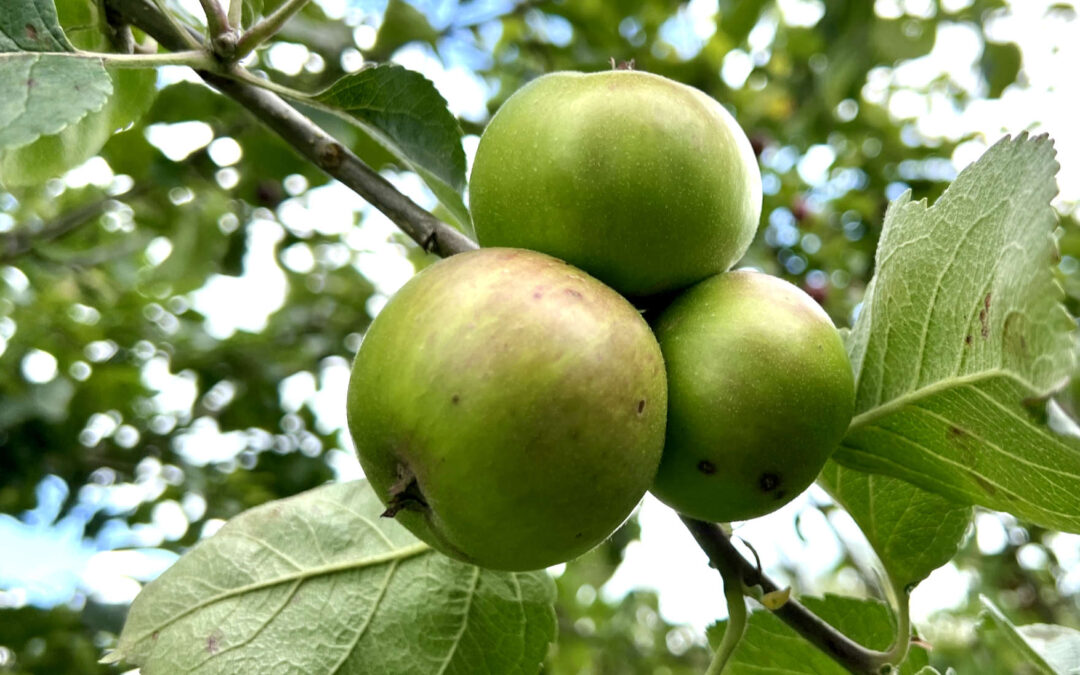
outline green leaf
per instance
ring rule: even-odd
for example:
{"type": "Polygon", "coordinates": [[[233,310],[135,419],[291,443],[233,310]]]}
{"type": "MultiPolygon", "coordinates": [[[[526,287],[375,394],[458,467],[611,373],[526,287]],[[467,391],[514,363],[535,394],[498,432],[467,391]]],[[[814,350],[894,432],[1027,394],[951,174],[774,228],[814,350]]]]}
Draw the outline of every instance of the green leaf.
{"type": "Polygon", "coordinates": [[[433,84],[422,75],[395,64],[380,64],[343,77],[326,90],[314,96],[312,100],[349,119],[374,138],[411,170],[417,172],[437,197],[451,211],[462,230],[471,231],[470,220],[461,195],[465,186],[465,157],[461,142],[461,128],[433,84]]]}
{"type": "MultiPolygon", "coordinates": [[[[96,59],[75,58],[53,53],[37,54],[14,51],[0,54],[0,64],[10,63],[13,69],[6,75],[0,75],[0,94],[21,92],[17,99],[6,95],[2,100],[13,102],[7,118],[0,102],[0,183],[10,188],[38,184],[84,162],[96,154],[115,132],[128,126],[146,112],[155,95],[156,74],[151,70],[122,70],[107,72],[96,59]],[[19,113],[14,103],[25,99],[26,109],[19,113]]],[[[47,38],[38,41],[42,50],[52,52],[75,52],[63,29],[72,31],[73,39],[79,48],[108,51],[109,42],[103,30],[104,23],[99,6],[89,0],[60,0],[55,6],[45,2],[29,3],[21,2],[14,13],[0,17],[5,29],[0,41],[18,26],[18,20],[39,21],[42,26],[53,26],[53,32],[41,31],[47,38]],[[32,11],[32,16],[19,19],[17,11],[32,11]]]]}
{"type": "Polygon", "coordinates": [[[1022,57],[1019,47],[1013,42],[999,43],[986,41],[979,63],[979,67],[989,87],[988,96],[992,98],[999,98],[1006,87],[1015,83],[1021,67],[1022,57]]]}
{"type": "Polygon", "coordinates": [[[52,0],[8,0],[4,12],[0,13],[0,52],[28,51],[33,52],[55,52],[70,51],[74,49],[64,34],[60,26],[55,6],[52,0]]]}
{"type": "Polygon", "coordinates": [[[763,0],[725,0],[720,6],[720,27],[734,45],[742,45],[751,31],[757,23],[767,4],[763,0]]]}
{"type": "Polygon", "coordinates": [[[57,52],[75,52],[59,25],[55,8],[51,0],[11,0],[0,14],[0,149],[13,148],[29,144],[43,135],[54,134],[104,106],[112,90],[112,83],[100,60],[68,57],[57,52]]]}
{"type": "Polygon", "coordinates": [[[389,0],[374,44],[366,54],[367,58],[373,61],[387,61],[399,47],[409,43],[418,41],[434,45],[440,33],[432,27],[424,14],[404,0],[389,0]]]}
{"type": "MultiPolygon", "coordinates": [[[[844,675],[848,671],[812,645],[770,612],[759,609],[751,614],[747,631],[724,671],[725,675],[754,675],[764,672],[777,675],[814,673],[818,675],[844,675]]],[[[856,642],[870,649],[883,650],[888,648],[893,640],[896,628],[892,613],[887,606],[877,601],[830,595],[823,598],[805,597],[799,600],[811,611],[856,642]]],[[[920,649],[910,649],[906,660],[898,671],[902,675],[912,675],[928,663],[927,654],[920,649]]],[[[714,646],[719,643],[726,625],[726,620],[711,627],[708,632],[709,642],[714,646]]]]}
{"type": "Polygon", "coordinates": [[[365,481],[322,486],[294,497],[267,503],[233,519],[215,535],[199,544],[141,592],[132,606],[116,650],[105,657],[110,664],[123,660],[139,666],[143,674],[174,673],[302,672],[307,674],[365,672],[393,675],[401,673],[536,673],[555,632],[554,584],[546,572],[508,573],[482,570],[435,553],[392,520],[378,518],[383,507],[365,481]]]}
{"type": "Polygon", "coordinates": [[[932,22],[906,17],[902,19],[893,20],[879,19],[873,22],[871,32],[870,45],[876,52],[881,62],[888,63],[923,56],[932,50],[936,37],[936,25],[932,22]]]}
{"type": "Polygon", "coordinates": [[[1080,632],[1060,626],[1040,624],[1034,624],[1017,628],[986,596],[979,596],[987,616],[991,619],[1012,649],[1033,672],[1045,675],[1074,675],[1080,665],[1080,632]]]}
{"type": "Polygon", "coordinates": [[[1054,213],[1049,204],[1056,191],[1054,178],[1057,168],[1052,143],[1045,137],[1030,139],[1025,135],[997,143],[977,162],[963,171],[932,208],[905,195],[889,207],[877,254],[877,269],[847,343],[856,375],[856,415],[834,459],[852,468],[895,476],[957,501],[1010,512],[1046,527],[1080,532],[1080,442],[1054,434],[1030,408],[1045,406],[1045,397],[1063,382],[1073,368],[1072,334],[1074,324],[1061,305],[1062,291],[1052,277],[1054,213]]]}
{"type": "Polygon", "coordinates": [[[904,598],[903,592],[923,580],[933,571],[953,558],[957,553],[972,515],[973,507],[959,504],[937,494],[925,491],[905,481],[887,476],[869,474],[846,468],[830,460],[819,477],[819,482],[854,519],[880,559],[899,597],[904,598]]]}
{"type": "Polygon", "coordinates": [[[56,134],[43,136],[30,144],[0,152],[0,183],[8,187],[25,186],[38,184],[84,162],[98,153],[112,135],[140,118],[149,108],[156,93],[156,73],[152,70],[120,70],[112,72],[114,91],[100,110],[88,114],[77,122],[66,127],[56,134]]]}

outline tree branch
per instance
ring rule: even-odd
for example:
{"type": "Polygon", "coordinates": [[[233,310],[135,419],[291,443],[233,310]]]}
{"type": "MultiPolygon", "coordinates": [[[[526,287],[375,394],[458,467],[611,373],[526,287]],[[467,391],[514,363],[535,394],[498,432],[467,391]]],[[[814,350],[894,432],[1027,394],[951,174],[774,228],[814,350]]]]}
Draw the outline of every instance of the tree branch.
{"type": "Polygon", "coordinates": [[[39,244],[57,240],[71,233],[83,225],[105,212],[111,203],[136,197],[148,191],[152,184],[138,184],[121,194],[104,198],[81,206],[63,214],[33,231],[27,231],[25,227],[0,239],[0,264],[10,263],[39,244]]]}
{"type": "MultiPolygon", "coordinates": [[[[776,616],[831,658],[855,674],[878,675],[883,667],[890,663],[891,654],[867,649],[852,640],[793,599],[789,599],[784,605],[773,611],[776,616]]],[[[736,550],[728,537],[718,525],[680,516],[683,522],[717,569],[734,567],[738,570],[744,584],[749,586],[760,585],[766,594],[779,590],[778,586],[765,576],[736,550]]]]}
{"type": "Polygon", "coordinates": [[[228,17],[218,0],[199,0],[207,21],[208,32],[212,40],[230,31],[230,26],[228,17]]]}
{"type": "Polygon", "coordinates": [[[304,7],[308,0],[286,0],[286,2],[270,15],[265,17],[249,29],[239,40],[236,46],[235,59],[241,59],[251,52],[259,45],[278,32],[287,21],[304,7]]]}
{"type": "MultiPolygon", "coordinates": [[[[445,256],[477,248],[476,244],[465,235],[432,215],[403,194],[351,151],[275,94],[217,73],[197,71],[203,80],[239,103],[280,136],[302,155],[375,206],[425,250],[445,256]]],[[[118,12],[169,49],[186,49],[186,40],[166,18],[144,0],[107,0],[118,12]]]]}
{"type": "Polygon", "coordinates": [[[317,166],[371,203],[427,251],[446,256],[477,248],[476,244],[460,232],[432,215],[399,191],[352,152],[274,93],[215,74],[200,73],[203,79],[223,93],[237,101],[317,166]]]}

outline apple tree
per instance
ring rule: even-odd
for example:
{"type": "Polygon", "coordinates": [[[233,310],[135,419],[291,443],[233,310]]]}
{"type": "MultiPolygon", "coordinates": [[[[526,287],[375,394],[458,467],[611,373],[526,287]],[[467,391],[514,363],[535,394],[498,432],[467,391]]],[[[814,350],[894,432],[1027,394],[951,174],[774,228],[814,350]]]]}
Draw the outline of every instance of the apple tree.
{"type": "MultiPolygon", "coordinates": [[[[302,0],[7,0],[0,10],[0,495],[6,533],[67,524],[90,551],[170,550],[183,555],[154,571],[119,573],[147,583],[128,608],[78,586],[79,601],[18,600],[19,578],[0,562],[0,671],[173,673],[894,672],[1072,672],[1080,663],[1080,617],[1064,542],[1080,530],[1080,432],[1072,421],[1079,248],[1073,216],[1059,203],[1054,139],[1024,132],[997,139],[958,174],[950,161],[974,137],[932,136],[913,119],[898,119],[873,89],[884,71],[926,57],[949,26],[961,26],[979,40],[976,95],[943,75],[925,86],[954,105],[1003,95],[1022,69],[1018,46],[991,38],[1005,6],[994,0],[952,3],[814,3],[809,20],[781,1],[678,3],[665,0],[384,3],[346,5],[302,0]],[[628,205],[639,185],[619,194],[622,165],[558,176],[530,195],[539,154],[566,154],[556,135],[519,133],[551,102],[576,97],[572,86],[524,88],[548,72],[621,68],[665,76],[735,120],[749,138],[742,156],[761,184],[743,217],[763,201],[756,237],[740,263],[789,280],[836,348],[812,364],[845,374],[807,395],[811,370],[786,372],[781,389],[801,404],[774,412],[786,467],[812,453],[819,499],[806,508],[855,523],[872,557],[846,549],[833,580],[852,572],[859,593],[802,593],[795,570],[765,570],[727,525],[682,515],[680,523],[723,580],[723,597],[697,596],[723,616],[702,640],[658,617],[656,595],[637,591],[616,602],[595,598],[639,533],[635,519],[606,518],[599,546],[552,559],[531,530],[480,541],[487,557],[474,561],[409,525],[408,512],[430,495],[408,491],[416,478],[332,480],[353,463],[340,400],[311,404],[335,390],[376,315],[386,317],[361,369],[378,386],[350,397],[349,406],[379,413],[354,424],[354,435],[454,437],[498,449],[511,415],[467,417],[463,398],[436,412],[428,395],[395,385],[435,360],[413,348],[434,345],[469,365],[500,349],[518,358],[500,388],[549,386],[527,343],[503,344],[500,326],[470,324],[506,311],[503,285],[485,279],[488,296],[477,302],[474,276],[456,291],[437,271],[484,255],[471,252],[523,202],[530,232],[589,199],[582,227],[618,211],[644,215],[640,233],[622,223],[572,252],[584,265],[649,234],[652,221],[694,199],[666,165],[645,206],[628,205]],[[979,571],[981,588],[958,610],[976,636],[932,645],[911,620],[911,592],[945,564],[979,571]],[[523,88],[535,96],[482,169],[482,197],[469,184],[466,149],[508,99],[523,88]],[[487,111],[466,111],[421,71],[464,72],[490,95],[487,111]],[[1009,526],[1005,544],[989,555],[973,544],[972,523],[985,517],[1009,526]],[[255,323],[214,311],[215,302],[256,305],[278,294],[255,323]],[[414,268],[443,284],[393,295],[414,268]],[[410,314],[379,313],[404,296],[428,303],[410,314]],[[473,217],[485,199],[497,203],[494,222],[473,217]],[[557,577],[537,566],[567,562],[557,577]],[[431,337],[459,323],[471,331],[431,337]]],[[[670,257],[649,261],[650,245],[636,252],[643,270],[615,274],[644,312],[684,384],[721,363],[694,364],[696,333],[684,340],[691,296],[642,299],[670,257]]],[[[572,364],[550,395],[580,386],[566,374],[596,362],[656,390],[659,349],[630,303],[592,279],[626,332],[649,340],[572,364]]],[[[476,476],[490,514],[515,525],[516,496],[545,477],[476,476]]],[[[561,460],[574,459],[580,437],[538,416],[513,427],[561,460]]],[[[633,111],[593,108],[596,148],[617,144],[633,111]]],[[[646,486],[636,470],[598,476],[592,486],[633,503],[646,486]]],[[[585,449],[637,442],[629,421],[586,433],[585,449]]],[[[732,493],[717,519],[752,517],[765,510],[732,493]]],[[[740,318],[775,300],[773,295],[717,301],[740,318]]],[[[638,163],[693,156],[649,144],[633,147],[638,163]]],[[[0,556],[41,566],[48,556],[0,541],[0,556]]],[[[783,349],[745,358],[765,381],[783,349]]],[[[681,491],[697,477],[668,473],[657,496],[681,491]]],[[[597,515],[572,510],[557,512],[568,533],[597,515]]],[[[729,405],[722,435],[756,411],[729,405]]],[[[696,464],[706,477],[723,468],[730,452],[696,464]]],[[[660,446],[660,418],[651,418],[641,444],[660,446]]],[[[682,243],[703,248],[690,227],[682,243]]]]}

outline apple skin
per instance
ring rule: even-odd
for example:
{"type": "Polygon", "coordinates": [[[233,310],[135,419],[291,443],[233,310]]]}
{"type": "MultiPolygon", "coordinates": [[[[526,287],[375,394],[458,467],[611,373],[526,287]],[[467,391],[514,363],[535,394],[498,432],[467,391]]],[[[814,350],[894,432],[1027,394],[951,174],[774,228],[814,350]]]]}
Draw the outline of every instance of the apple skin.
{"type": "Polygon", "coordinates": [[[684,292],[656,318],[655,332],[664,354],[668,375],[669,414],[664,454],[652,491],[664,503],[687,516],[714,522],[745,520],[772,512],[798,495],[813,482],[848,428],[854,405],[853,373],[842,340],[827,314],[805,293],[786,281],[758,272],[739,270],[709,278],[684,292]]]}
{"type": "Polygon", "coordinates": [[[349,428],[367,479],[398,521],[431,546],[452,557],[484,567],[507,570],[539,569],[577,557],[605,539],[626,519],[650,486],[661,457],[666,416],[666,380],[661,352],[648,325],[624,298],[578,269],[538,252],[495,248],[457,254],[422,271],[397,292],[373,322],[356,356],[346,401],[349,428]]]}
{"type": "Polygon", "coordinates": [[[513,246],[545,252],[580,267],[628,297],[637,298],[681,288],[730,268],[745,252],[757,230],[762,204],[761,174],[747,136],[721,104],[695,88],[646,72],[620,70],[590,74],[559,72],[541,76],[515,93],[502,105],[484,131],[477,150],[469,186],[470,206],[478,239],[482,246],[513,246]]]}

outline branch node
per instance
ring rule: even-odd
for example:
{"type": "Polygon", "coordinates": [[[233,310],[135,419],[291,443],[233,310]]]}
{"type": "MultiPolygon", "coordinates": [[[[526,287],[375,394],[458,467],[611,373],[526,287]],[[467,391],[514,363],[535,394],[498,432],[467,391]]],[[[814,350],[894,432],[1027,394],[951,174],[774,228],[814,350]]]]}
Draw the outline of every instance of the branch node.
{"type": "Polygon", "coordinates": [[[228,30],[211,38],[211,45],[214,55],[220,60],[225,63],[233,63],[236,59],[237,47],[239,39],[238,33],[234,30],[228,30]]]}
{"type": "Polygon", "coordinates": [[[340,168],[346,155],[344,147],[338,141],[321,139],[317,143],[316,151],[320,168],[332,172],[340,168]]]}
{"type": "Polygon", "coordinates": [[[435,253],[438,248],[438,235],[437,231],[433,229],[425,236],[422,242],[420,242],[422,249],[427,253],[435,253]]]}

